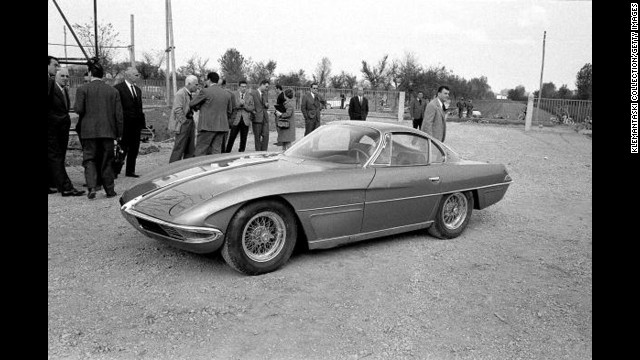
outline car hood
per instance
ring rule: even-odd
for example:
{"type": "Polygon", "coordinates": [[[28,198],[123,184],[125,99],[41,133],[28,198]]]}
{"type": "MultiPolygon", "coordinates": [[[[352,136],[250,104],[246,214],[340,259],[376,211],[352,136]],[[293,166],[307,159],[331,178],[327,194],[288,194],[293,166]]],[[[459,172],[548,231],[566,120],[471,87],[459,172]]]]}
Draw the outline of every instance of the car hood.
{"type": "Polygon", "coordinates": [[[202,221],[202,218],[197,219],[192,215],[186,217],[186,213],[204,203],[209,202],[215,197],[235,191],[254,189],[258,184],[283,178],[325,171],[335,167],[344,167],[344,165],[298,159],[285,156],[279,153],[256,152],[251,154],[231,155],[212,155],[185,160],[170,164],[146,176],[123,194],[121,204],[128,204],[134,210],[162,220],[184,224],[202,221]]]}

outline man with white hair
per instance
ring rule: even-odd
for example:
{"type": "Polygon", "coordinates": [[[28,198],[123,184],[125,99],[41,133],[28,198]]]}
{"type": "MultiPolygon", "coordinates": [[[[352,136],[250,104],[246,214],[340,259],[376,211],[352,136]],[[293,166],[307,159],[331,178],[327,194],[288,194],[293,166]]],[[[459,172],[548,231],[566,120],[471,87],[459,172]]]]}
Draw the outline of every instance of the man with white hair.
{"type": "Polygon", "coordinates": [[[177,91],[174,97],[173,106],[169,119],[168,130],[176,135],[173,149],[169,159],[169,163],[184,159],[190,158],[195,156],[195,125],[193,117],[193,112],[188,105],[193,96],[193,92],[197,89],[198,79],[195,75],[189,75],[186,78],[184,87],[177,91]]]}
{"type": "Polygon", "coordinates": [[[79,196],[84,194],[84,191],[76,190],[73,186],[66,171],[65,162],[71,121],[69,116],[70,104],[69,94],[67,88],[69,77],[69,71],[65,68],[59,68],[55,76],[55,84],[52,91],[49,95],[49,104],[47,128],[48,128],[48,169],[53,179],[55,186],[62,196],[79,196]]]}
{"type": "Polygon", "coordinates": [[[124,131],[122,140],[126,158],[126,165],[125,176],[130,177],[140,177],[135,172],[136,159],[139,151],[141,130],[146,127],[145,116],[142,109],[142,96],[141,89],[135,85],[141,77],[137,69],[133,67],[128,67],[125,72],[125,81],[114,86],[120,94],[124,119],[124,131]]]}

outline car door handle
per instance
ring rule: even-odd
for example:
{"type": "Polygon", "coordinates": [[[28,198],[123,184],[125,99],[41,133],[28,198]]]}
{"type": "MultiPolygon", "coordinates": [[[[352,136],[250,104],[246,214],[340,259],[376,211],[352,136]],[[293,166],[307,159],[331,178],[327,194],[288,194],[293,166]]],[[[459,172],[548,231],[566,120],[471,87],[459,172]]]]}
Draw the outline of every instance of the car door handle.
{"type": "Polygon", "coordinates": [[[440,177],[429,177],[428,179],[432,182],[436,183],[440,182],[440,177]]]}

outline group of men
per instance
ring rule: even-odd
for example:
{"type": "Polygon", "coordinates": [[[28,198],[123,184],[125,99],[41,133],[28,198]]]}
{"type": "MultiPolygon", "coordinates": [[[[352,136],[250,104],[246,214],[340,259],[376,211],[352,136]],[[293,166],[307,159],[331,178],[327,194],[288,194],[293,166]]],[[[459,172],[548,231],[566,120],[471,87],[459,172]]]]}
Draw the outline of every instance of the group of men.
{"type": "MultiPolygon", "coordinates": [[[[176,136],[169,162],[204,155],[231,152],[238,133],[240,137],[238,152],[245,152],[249,128],[252,129],[256,151],[266,151],[269,143],[269,106],[268,92],[270,84],[269,80],[262,80],[256,90],[250,90],[246,80],[240,80],[238,90],[230,91],[224,87],[225,81],[215,72],[207,73],[204,88],[196,92],[198,80],[196,76],[190,75],[186,78],[184,87],[177,91],[170,116],[168,128],[176,136]],[[194,118],[194,112],[198,112],[196,125],[194,118]]],[[[305,121],[305,136],[320,126],[321,120],[321,112],[327,102],[318,94],[318,83],[313,83],[309,92],[302,97],[300,108],[305,121]]],[[[365,102],[364,120],[368,109],[365,102]]],[[[276,86],[277,90],[282,91],[281,86],[276,86]]]]}
{"type": "Polygon", "coordinates": [[[411,100],[409,107],[409,111],[413,121],[413,128],[422,130],[440,141],[444,142],[446,134],[446,108],[445,104],[448,103],[450,90],[447,86],[444,85],[439,87],[435,98],[427,103],[424,97],[424,93],[419,91],[416,98],[411,100]]]}
{"type": "Polygon", "coordinates": [[[456,105],[458,109],[458,118],[462,118],[462,114],[466,109],[466,117],[468,118],[472,117],[473,113],[473,104],[471,99],[469,99],[465,101],[465,97],[461,97],[460,101],[457,102],[456,105]]]}
{"type": "MultiPolygon", "coordinates": [[[[125,71],[124,81],[112,87],[103,81],[104,69],[97,61],[89,61],[87,65],[89,69],[85,83],[76,89],[76,99],[73,108],[78,115],[78,121],[75,128],[82,147],[84,173],[89,199],[94,199],[100,188],[104,189],[107,197],[115,197],[115,179],[121,169],[114,169],[114,159],[116,142],[123,150],[126,161],[125,177],[140,177],[135,172],[136,159],[139,151],[141,129],[145,127],[145,118],[142,108],[142,93],[140,88],[135,85],[140,77],[138,71],[132,66],[125,71]]],[[[69,74],[67,68],[61,68],[57,58],[48,56],[49,99],[48,107],[48,194],[60,192],[62,196],[82,196],[86,191],[76,189],[71,182],[65,168],[65,160],[71,122],[69,111],[72,109],[68,91],[69,74]]]]}

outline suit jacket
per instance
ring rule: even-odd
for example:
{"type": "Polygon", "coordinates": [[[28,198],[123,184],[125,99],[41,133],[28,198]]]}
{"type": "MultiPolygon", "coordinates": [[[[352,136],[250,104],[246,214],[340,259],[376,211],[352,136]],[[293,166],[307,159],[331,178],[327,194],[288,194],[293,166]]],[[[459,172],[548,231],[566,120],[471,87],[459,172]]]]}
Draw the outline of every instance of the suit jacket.
{"type": "Polygon", "coordinates": [[[95,80],[78,88],[76,92],[76,98],[74,107],[75,111],[79,116],[79,122],[82,123],[80,136],[82,139],[103,138],[109,138],[114,139],[123,136],[123,112],[119,92],[111,86],[99,80],[95,80]]]}
{"type": "Polygon", "coordinates": [[[246,91],[244,95],[244,106],[240,106],[241,102],[241,95],[240,91],[235,91],[233,95],[235,99],[235,105],[233,114],[232,119],[232,126],[236,126],[240,123],[241,119],[245,125],[250,126],[251,124],[251,119],[255,111],[254,98],[249,91],[246,91]]]}
{"type": "Polygon", "coordinates": [[[321,115],[321,111],[324,106],[325,101],[321,96],[317,95],[313,98],[310,92],[309,92],[304,95],[302,99],[300,108],[303,115],[305,121],[310,121],[315,120],[320,121],[321,115]]]}
{"type": "Polygon", "coordinates": [[[70,118],[69,114],[70,106],[70,101],[67,93],[66,98],[59,86],[55,82],[55,81],[49,78],[49,89],[48,93],[49,99],[48,118],[49,122],[56,122],[56,123],[68,121],[70,124],[70,118]]]}
{"type": "Polygon", "coordinates": [[[445,138],[446,132],[446,121],[445,114],[437,98],[435,98],[427,105],[423,122],[421,130],[431,135],[435,138],[443,142],[445,138]]]}
{"type": "Polygon", "coordinates": [[[170,131],[179,132],[182,124],[187,120],[187,115],[191,119],[193,119],[193,113],[194,112],[190,111],[189,103],[191,99],[188,90],[184,87],[177,91],[174,97],[173,106],[169,119],[168,124],[168,130],[170,131]]]}
{"type": "Polygon", "coordinates": [[[120,97],[122,104],[122,108],[124,119],[124,126],[125,132],[136,132],[146,127],[145,115],[142,109],[142,95],[141,90],[138,86],[134,85],[136,92],[136,99],[134,99],[130,89],[127,85],[125,81],[124,81],[114,86],[114,88],[120,93],[120,97]]]}
{"type": "Polygon", "coordinates": [[[427,100],[422,98],[421,103],[420,103],[417,98],[414,98],[410,103],[409,107],[409,111],[412,118],[413,119],[420,119],[424,118],[425,111],[427,104],[427,100]]]}
{"type": "Polygon", "coordinates": [[[368,99],[364,96],[361,104],[357,95],[350,98],[349,109],[348,109],[350,120],[366,120],[367,115],[369,110],[368,105],[368,99]]]}
{"type": "Polygon", "coordinates": [[[229,118],[232,114],[233,109],[232,105],[231,94],[226,90],[217,85],[213,85],[201,90],[197,96],[191,100],[189,105],[193,110],[200,110],[197,128],[198,131],[229,131],[229,118]]]}
{"type": "Polygon", "coordinates": [[[269,105],[268,100],[268,96],[267,92],[263,92],[261,97],[257,89],[251,92],[253,97],[255,110],[254,115],[253,122],[258,123],[268,122],[268,111],[269,105]]]}

